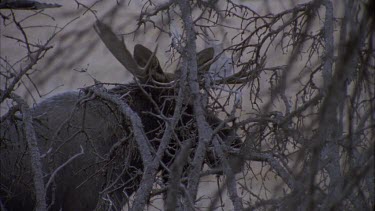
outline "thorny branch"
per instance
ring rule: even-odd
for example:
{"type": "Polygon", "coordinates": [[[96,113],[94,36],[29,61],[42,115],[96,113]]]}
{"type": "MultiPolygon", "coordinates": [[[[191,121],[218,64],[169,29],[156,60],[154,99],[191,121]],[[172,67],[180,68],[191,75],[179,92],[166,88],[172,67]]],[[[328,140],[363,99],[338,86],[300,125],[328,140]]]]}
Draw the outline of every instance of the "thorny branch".
{"type": "MultiPolygon", "coordinates": [[[[166,39],[172,46],[165,52],[170,53],[170,61],[179,60],[180,82],[169,85],[178,87],[173,118],[162,117],[165,126],[159,147],[156,152],[149,148],[147,138],[142,129],[142,121],[131,111],[126,103],[102,91],[94,90],[95,96],[116,104],[131,121],[144,164],[142,181],[131,206],[134,211],[144,209],[154,196],[168,190],[167,207],[172,210],[178,206],[198,209],[205,197],[199,197],[202,173],[223,172],[226,177],[220,190],[227,188],[232,205],[231,209],[266,210],[270,209],[287,210],[293,209],[314,210],[319,208],[325,210],[347,208],[351,210],[370,208],[374,206],[374,152],[374,115],[375,95],[373,26],[375,17],[371,14],[374,5],[373,1],[347,1],[342,4],[344,16],[340,17],[335,4],[328,0],[316,0],[294,5],[282,11],[265,13],[254,9],[253,5],[234,1],[171,1],[158,4],[150,0],[140,6],[136,27],[124,36],[137,34],[143,25],[145,34],[156,34],[156,39],[166,39]],[[183,148],[170,169],[160,161],[172,136],[186,99],[193,105],[199,140],[189,158],[183,148]],[[216,130],[207,123],[207,110],[216,114],[231,128],[236,130],[244,144],[235,152],[240,160],[238,165],[243,166],[241,174],[233,175],[220,139],[216,130]],[[201,74],[197,67],[196,49],[207,45],[220,47],[220,53],[214,52],[217,57],[214,62],[226,62],[220,68],[201,74]],[[221,162],[220,169],[201,172],[207,149],[211,142],[221,162]],[[177,177],[158,191],[152,190],[158,178],[159,165],[169,170],[177,177]],[[177,163],[189,163],[187,168],[176,168],[177,163]],[[223,43],[216,43],[224,36],[223,43]],[[202,80],[205,87],[202,91],[202,80]]],[[[30,62],[17,73],[7,85],[1,95],[1,102],[10,97],[24,76],[28,74],[50,47],[33,44],[13,13],[13,19],[23,38],[11,37],[13,41],[20,42],[26,46],[30,62]]],[[[223,209],[229,207],[218,200],[220,194],[211,197],[207,195],[211,209],[218,206],[223,209]]],[[[125,2],[121,2],[120,6],[106,12],[104,17],[115,19],[125,2]]],[[[65,58],[73,63],[81,60],[92,51],[94,44],[90,43],[85,54],[69,60],[69,55],[65,58]]],[[[19,111],[20,107],[12,107],[2,120],[8,118],[19,111]]],[[[100,3],[87,7],[100,17],[100,3]]],[[[87,30],[83,29],[77,32],[83,36],[87,30]]],[[[122,26],[129,24],[123,20],[122,26]]],[[[52,63],[58,59],[53,57],[52,63]]]]}

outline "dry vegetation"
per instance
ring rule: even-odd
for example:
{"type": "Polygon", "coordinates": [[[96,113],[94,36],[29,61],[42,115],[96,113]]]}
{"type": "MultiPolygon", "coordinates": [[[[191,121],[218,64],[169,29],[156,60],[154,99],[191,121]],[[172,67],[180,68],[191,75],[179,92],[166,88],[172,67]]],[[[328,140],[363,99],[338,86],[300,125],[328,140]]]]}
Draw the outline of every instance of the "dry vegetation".
{"type": "MultiPolygon", "coordinates": [[[[374,1],[362,1],[316,0],[291,3],[286,5],[284,1],[186,1],[182,0],[154,1],[75,1],[64,2],[63,7],[34,10],[1,9],[0,91],[2,123],[17,117],[32,126],[33,119],[28,113],[34,103],[68,89],[84,88],[103,92],[117,85],[132,81],[133,77],[109,52],[102,43],[92,27],[97,19],[112,27],[113,31],[124,40],[130,50],[138,42],[153,50],[158,42],[156,54],[163,70],[171,73],[179,66],[176,80],[187,82],[174,84],[177,92],[183,90],[187,96],[180,98],[193,107],[197,130],[195,148],[188,156],[178,155],[174,165],[188,163],[183,173],[178,174],[174,185],[165,184],[161,174],[143,159],[144,172],[150,173],[151,177],[144,176],[139,188],[126,206],[129,210],[150,209],[211,210],[374,210],[375,70],[374,1]],[[240,148],[224,146],[216,134],[220,127],[208,127],[209,113],[204,111],[210,111],[220,118],[230,129],[235,131],[243,142],[240,148]],[[208,71],[202,72],[197,65],[197,52],[207,47],[214,47],[215,56],[208,71]],[[198,153],[206,153],[206,147],[213,149],[220,162],[219,167],[213,169],[205,165],[201,171],[203,157],[198,153]],[[240,168],[241,172],[234,175],[234,169],[240,168]],[[227,154],[234,155],[236,159],[229,159],[227,154]]],[[[29,145],[33,166],[36,198],[41,210],[46,208],[43,173],[36,143],[25,143],[29,145]]],[[[34,129],[25,122],[24,134],[34,134],[34,129]]],[[[6,150],[5,139],[1,138],[1,154],[6,150]]],[[[6,199],[1,191],[1,206],[6,206],[6,199]]],[[[1,172],[10,171],[2,167],[1,172]]]]}

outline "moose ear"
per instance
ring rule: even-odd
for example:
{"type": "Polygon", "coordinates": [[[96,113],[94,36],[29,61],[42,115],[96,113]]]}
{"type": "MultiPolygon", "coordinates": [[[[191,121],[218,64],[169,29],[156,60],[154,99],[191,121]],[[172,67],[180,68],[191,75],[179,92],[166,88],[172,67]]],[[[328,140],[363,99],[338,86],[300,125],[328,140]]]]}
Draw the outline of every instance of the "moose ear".
{"type": "MultiPolygon", "coordinates": [[[[152,51],[142,45],[138,44],[134,47],[134,53],[133,55],[136,62],[140,67],[145,67],[151,58],[153,54],[152,51]]],[[[145,70],[150,73],[148,74],[153,74],[154,72],[155,71],[159,73],[163,73],[162,72],[158,59],[154,56],[150,62],[149,66],[149,70],[145,70]]]]}
{"type": "Polygon", "coordinates": [[[131,54],[128,50],[124,42],[117,37],[117,36],[108,25],[105,24],[98,20],[94,23],[94,28],[96,32],[99,36],[105,45],[115,58],[129,71],[135,76],[138,78],[144,78],[146,75],[146,71],[145,71],[138,67],[131,54]]]}
{"type": "Polygon", "coordinates": [[[214,55],[214,50],[211,46],[211,48],[207,48],[197,53],[197,63],[199,70],[199,72],[207,72],[209,69],[211,64],[206,63],[213,59],[214,55]]]}

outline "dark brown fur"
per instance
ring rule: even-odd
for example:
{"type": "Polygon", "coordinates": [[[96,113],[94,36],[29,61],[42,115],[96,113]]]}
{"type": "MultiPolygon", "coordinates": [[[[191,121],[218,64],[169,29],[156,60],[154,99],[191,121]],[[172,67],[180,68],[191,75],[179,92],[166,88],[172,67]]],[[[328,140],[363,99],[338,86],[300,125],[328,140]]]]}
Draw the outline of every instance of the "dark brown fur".
{"type": "MultiPolygon", "coordinates": [[[[139,186],[143,165],[132,131],[128,118],[122,114],[114,104],[83,91],[69,91],[49,98],[36,105],[32,110],[33,123],[37,136],[38,146],[42,155],[43,170],[45,175],[45,183],[55,170],[83,149],[84,154],[76,158],[58,171],[47,191],[47,202],[52,210],[88,210],[109,208],[119,210],[128,200],[127,196],[131,195],[139,186]]],[[[9,210],[33,210],[35,203],[34,189],[31,170],[29,153],[23,137],[22,121],[14,116],[1,124],[1,154],[0,191],[1,203],[9,210]]],[[[153,149],[157,150],[159,141],[163,134],[164,122],[154,114],[158,114],[155,103],[165,116],[171,117],[174,111],[176,94],[174,88],[164,88],[142,84],[143,90],[136,84],[121,85],[109,90],[108,93],[126,102],[141,119],[147,137],[153,149]]],[[[176,128],[174,137],[169,150],[163,157],[163,162],[169,167],[172,163],[175,155],[179,149],[179,143],[188,139],[197,140],[197,131],[192,108],[187,101],[183,107],[182,115],[176,128]]],[[[139,44],[135,51],[135,59],[137,64],[143,68],[153,53],[139,44]]],[[[234,131],[227,128],[220,131],[219,136],[230,145],[241,143],[234,131]]],[[[168,82],[169,78],[164,76],[157,60],[150,66],[153,70],[151,76],[155,74],[168,82]]],[[[220,124],[221,120],[207,111],[207,119],[213,128],[220,124]]],[[[203,65],[208,60],[204,58],[206,53],[197,54],[203,65]]]]}

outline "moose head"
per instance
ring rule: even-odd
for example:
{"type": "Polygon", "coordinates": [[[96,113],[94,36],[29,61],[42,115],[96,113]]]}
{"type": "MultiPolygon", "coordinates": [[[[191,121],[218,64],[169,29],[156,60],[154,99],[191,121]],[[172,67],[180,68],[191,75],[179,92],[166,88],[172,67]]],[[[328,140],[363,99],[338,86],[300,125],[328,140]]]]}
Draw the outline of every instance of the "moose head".
{"type": "MultiPolygon", "coordinates": [[[[156,50],[152,51],[141,45],[135,45],[133,56],[128,50],[125,44],[117,38],[110,28],[98,21],[95,25],[95,29],[106,46],[121,64],[136,77],[137,82],[123,85],[119,85],[109,90],[102,90],[96,91],[92,88],[86,88],[80,91],[71,91],[62,93],[46,99],[38,104],[32,109],[33,125],[36,133],[39,149],[42,155],[42,162],[47,194],[46,200],[51,210],[88,210],[108,208],[118,210],[128,201],[128,197],[137,190],[144,166],[141,149],[135,140],[138,134],[134,125],[126,114],[111,100],[100,95],[100,92],[104,92],[113,98],[126,104],[129,111],[141,120],[140,130],[147,140],[147,144],[152,154],[157,150],[166,127],[166,119],[173,117],[176,101],[176,75],[162,72],[158,59],[155,56],[156,50]]],[[[1,152],[0,195],[2,204],[9,210],[31,210],[35,205],[35,201],[30,163],[30,157],[27,145],[24,140],[23,123],[19,118],[20,114],[9,117],[1,123],[1,152]]],[[[194,143],[198,137],[192,107],[189,102],[184,102],[177,120],[168,147],[160,161],[160,171],[167,175],[166,169],[172,164],[184,141],[189,140],[194,143]]],[[[223,125],[217,135],[229,146],[240,145],[240,140],[234,130],[230,128],[211,112],[207,110],[207,120],[212,128],[223,125]]],[[[208,69],[214,53],[212,47],[197,53],[198,66],[203,71],[208,69]]],[[[217,160],[207,159],[213,165],[217,160]]]]}

